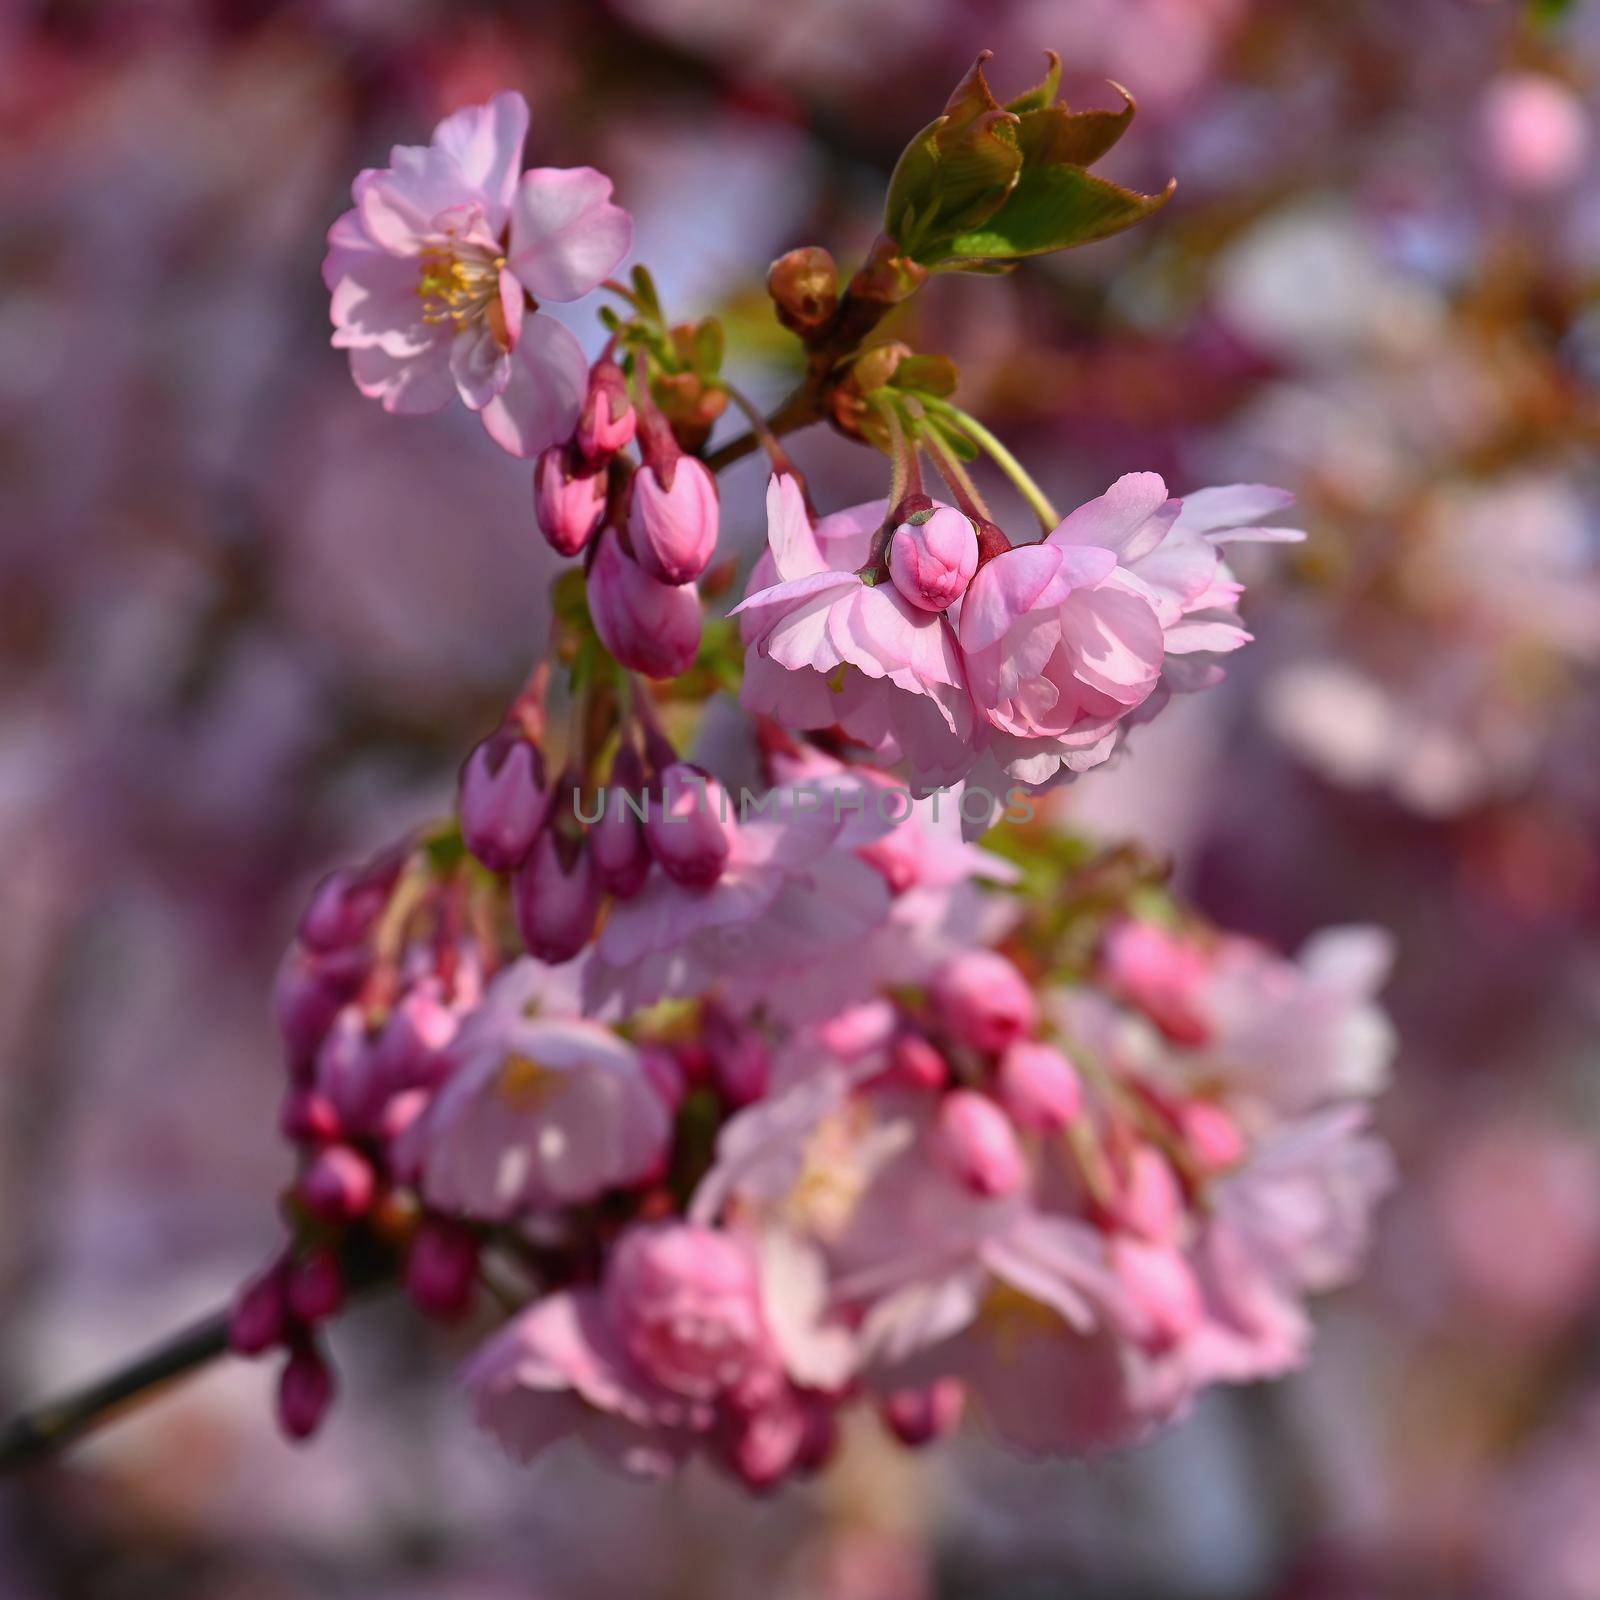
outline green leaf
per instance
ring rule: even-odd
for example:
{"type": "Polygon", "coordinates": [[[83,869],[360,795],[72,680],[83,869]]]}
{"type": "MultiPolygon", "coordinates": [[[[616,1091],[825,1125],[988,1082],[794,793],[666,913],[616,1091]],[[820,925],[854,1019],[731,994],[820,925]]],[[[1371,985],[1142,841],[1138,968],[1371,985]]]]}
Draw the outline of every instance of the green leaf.
{"type": "Polygon", "coordinates": [[[631,276],[632,283],[644,314],[659,322],[664,321],[660,300],[653,278],[646,267],[641,264],[633,268],[631,276]]]}
{"type": "Polygon", "coordinates": [[[693,364],[697,373],[707,379],[715,377],[720,372],[723,362],[725,345],[723,331],[720,321],[713,317],[702,320],[695,328],[693,343],[693,364]]]}
{"type": "Polygon", "coordinates": [[[938,354],[925,354],[908,357],[901,361],[890,378],[891,385],[896,389],[930,394],[943,398],[955,392],[959,375],[954,363],[948,357],[938,354]]]}
{"type": "Polygon", "coordinates": [[[1059,90],[1062,68],[1060,57],[1054,50],[1046,50],[1047,66],[1046,76],[1038,85],[1007,103],[1006,109],[1020,115],[1040,110],[1053,105],[1059,90]]]}
{"type": "Polygon", "coordinates": [[[978,444],[947,419],[936,414],[926,413],[919,424],[925,432],[934,434],[960,461],[967,462],[976,460],[980,453],[978,444]]]}
{"type": "Polygon", "coordinates": [[[1141,195],[1101,179],[1075,166],[1047,166],[1026,168],[1007,203],[983,227],[964,232],[949,242],[947,256],[938,263],[941,267],[959,266],[968,261],[1010,260],[1072,247],[1110,236],[1137,223],[1163,206],[1176,188],[1174,183],[1158,196],[1141,195]]]}
{"type": "Polygon", "coordinates": [[[1073,113],[1063,106],[1051,106],[1023,115],[1018,131],[1019,145],[1027,166],[1069,165],[1091,167],[1118,142],[1137,112],[1134,100],[1122,86],[1113,84],[1125,101],[1121,111],[1096,110],[1073,113]]]}

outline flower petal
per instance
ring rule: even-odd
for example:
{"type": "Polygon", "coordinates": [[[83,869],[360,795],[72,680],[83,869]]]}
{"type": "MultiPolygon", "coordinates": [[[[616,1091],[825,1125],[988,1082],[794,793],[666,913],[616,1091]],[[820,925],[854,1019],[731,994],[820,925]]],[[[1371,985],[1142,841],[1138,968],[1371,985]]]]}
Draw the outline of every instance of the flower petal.
{"type": "Polygon", "coordinates": [[[612,180],[591,167],[569,169],[535,168],[524,174],[512,198],[508,266],[536,298],[562,302],[575,300],[590,292],[616,267],[631,247],[633,226],[629,213],[611,203],[612,180]]]}
{"type": "Polygon", "coordinates": [[[497,233],[502,229],[516,188],[529,121],[529,108],[523,96],[515,91],[503,91],[482,105],[464,107],[443,120],[434,130],[432,145],[453,157],[465,179],[487,204],[492,230],[497,233]]]}
{"type": "Polygon", "coordinates": [[[529,458],[570,433],[576,424],[587,385],[588,362],[574,334],[546,315],[528,317],[510,365],[506,385],[479,413],[491,438],[512,455],[529,458]]]}

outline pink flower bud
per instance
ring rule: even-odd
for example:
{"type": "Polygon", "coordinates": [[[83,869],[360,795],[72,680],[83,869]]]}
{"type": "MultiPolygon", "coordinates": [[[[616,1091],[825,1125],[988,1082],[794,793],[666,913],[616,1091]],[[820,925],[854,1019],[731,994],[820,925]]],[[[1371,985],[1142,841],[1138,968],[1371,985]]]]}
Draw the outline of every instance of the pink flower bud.
{"type": "Polygon", "coordinates": [[[1191,1101],[1183,1104],[1178,1113],[1179,1131],[1195,1162],[1208,1174],[1222,1172],[1238,1164],[1246,1152],[1246,1143],[1237,1125],[1229,1115],[1211,1101],[1191,1101]]]}
{"type": "Polygon", "coordinates": [[[331,1104],[344,1128],[365,1130],[381,1109],[387,1091],[375,1067],[374,1054],[368,1036],[366,1011],[354,1002],[342,1008],[325,1037],[317,1054],[315,1090],[331,1104]]]}
{"type": "Polygon", "coordinates": [[[572,959],[583,950],[594,932],[601,904],[600,886],[589,851],[579,846],[569,860],[563,858],[571,851],[553,830],[546,830],[539,838],[530,857],[513,880],[513,902],[517,925],[529,953],[552,966],[572,959]]]}
{"type": "Polygon", "coordinates": [[[274,1009],[286,1050],[291,1075],[303,1082],[311,1078],[318,1048],[342,1006],[359,990],[369,971],[370,959],[366,952],[355,948],[320,955],[297,943],[290,947],[278,969],[273,996],[274,1009]]]}
{"type": "Polygon", "coordinates": [[[939,1440],[954,1432],[959,1425],[965,1408],[966,1387],[958,1377],[944,1377],[924,1386],[899,1389],[887,1394],[882,1400],[882,1414],[885,1422],[901,1443],[914,1448],[939,1440]]]}
{"type": "Polygon", "coordinates": [[[331,1250],[319,1247],[288,1266],[285,1281],[285,1295],[289,1310],[298,1321],[308,1325],[332,1317],[342,1308],[345,1298],[345,1280],[338,1258],[331,1250]]]}
{"type": "Polygon", "coordinates": [[[1037,1004],[1023,976],[1011,962],[996,952],[975,948],[951,956],[937,969],[932,982],[933,999],[945,1025],[959,1041],[986,1053],[998,1054],[1011,1042],[1032,1032],[1037,1022],[1037,1004]]]}
{"type": "Polygon", "coordinates": [[[1080,1115],[1083,1088],[1076,1071],[1059,1049],[1036,1041],[1019,1039],[1007,1047],[1000,1064],[998,1082],[1001,1100],[1021,1127],[1052,1134],[1064,1130],[1080,1115]]]}
{"type": "Polygon", "coordinates": [[[728,1464],[747,1489],[757,1494],[772,1489],[799,1466],[813,1431],[807,1407],[790,1390],[784,1390],[762,1408],[727,1420],[725,1446],[728,1464]]]}
{"type": "Polygon", "coordinates": [[[919,513],[896,529],[889,546],[890,575],[895,587],[904,598],[925,611],[942,612],[963,595],[978,566],[978,538],[971,522],[956,509],[941,505],[928,513],[919,513]]]}
{"type": "Polygon", "coordinates": [[[385,861],[375,868],[362,869],[340,868],[326,875],[315,887],[299,923],[298,937],[306,948],[323,953],[349,948],[363,941],[386,905],[399,869],[399,860],[385,861]]]}
{"type": "Polygon", "coordinates": [[[247,1283],[238,1294],[231,1309],[228,1327],[229,1346],[237,1354],[248,1357],[258,1355],[282,1342],[287,1330],[288,1320],[282,1264],[276,1264],[265,1272],[247,1283]]]}
{"type": "Polygon", "coordinates": [[[386,1103],[377,1131],[384,1143],[390,1147],[389,1156],[394,1177],[400,1182],[415,1183],[418,1174],[400,1160],[401,1150],[396,1148],[428,1108],[433,1098],[430,1089],[409,1089],[395,1095],[386,1103]]]}
{"type": "Polygon", "coordinates": [[[291,1440],[302,1441],[314,1434],[320,1425],[333,1397],[333,1380],[330,1368],[314,1347],[307,1344],[292,1354],[281,1375],[278,1392],[278,1418],[283,1431],[291,1440]]]}
{"type": "Polygon", "coordinates": [[[1014,1127],[1002,1109],[992,1100],[977,1091],[958,1089],[947,1095],[940,1104],[936,1135],[938,1152],[952,1174],[972,1191],[991,1199],[1015,1193],[1026,1180],[1027,1170],[1014,1127]]]}
{"type": "Polygon", "coordinates": [[[704,1037],[710,1058],[713,1080],[719,1093],[730,1106],[741,1109],[765,1096],[770,1083],[772,1066],[766,1042],[755,1029],[733,1019],[719,1008],[709,1007],[705,1018],[704,1037]]]}
{"type": "Polygon", "coordinates": [[[601,888],[619,899],[630,898],[642,888],[650,869],[651,857],[640,812],[648,808],[644,795],[613,784],[604,791],[602,816],[590,829],[588,838],[601,888]]]}
{"type": "Polygon", "coordinates": [[[564,445],[554,445],[545,450],[537,462],[534,477],[534,498],[537,522],[548,543],[560,555],[570,557],[580,553],[598,529],[604,517],[608,492],[608,474],[604,471],[580,471],[564,445]]]}
{"type": "Polygon", "coordinates": [[[476,746],[462,767],[459,792],[459,813],[463,839],[469,851],[493,872],[509,872],[525,861],[548,817],[551,802],[545,788],[542,754],[529,740],[495,735],[476,746]]]}
{"type": "Polygon", "coordinates": [[[1169,1245],[1177,1238],[1184,1214],[1184,1202],[1178,1180],[1166,1158],[1152,1146],[1140,1143],[1131,1153],[1118,1195],[1112,1206],[1114,1220],[1122,1228],[1153,1244],[1169,1245]]]}
{"type": "Polygon", "coordinates": [[[692,457],[682,456],[663,473],[648,465],[634,475],[628,519],[629,540],[634,557],[645,572],[663,584],[678,585],[693,581],[705,571],[715,550],[719,531],[720,511],[715,479],[703,463],[692,457]]]}
{"type": "Polygon", "coordinates": [[[603,644],[621,664],[655,679],[675,677],[692,667],[700,646],[701,612],[699,595],[693,584],[668,585],[655,580],[627,555],[613,529],[602,531],[587,582],[591,616],[603,644]]]}
{"type": "Polygon", "coordinates": [[[897,1023],[895,1006],[887,999],[876,999],[848,1007],[817,1026],[816,1032],[825,1049],[843,1060],[854,1061],[891,1043],[897,1023]]]}
{"type": "Polygon", "coordinates": [[[718,882],[729,857],[736,828],[731,803],[722,787],[704,771],[681,761],[668,766],[661,776],[661,793],[653,798],[645,830],[649,849],[668,876],[688,887],[706,888],[718,882]]]}
{"type": "Polygon", "coordinates": [[[675,1114],[688,1094],[688,1082],[682,1067],[673,1053],[667,1048],[657,1045],[647,1045],[640,1050],[640,1063],[644,1074],[669,1110],[675,1114]]]}
{"type": "Polygon", "coordinates": [[[920,1034],[908,1033],[895,1040],[890,1054],[891,1068],[895,1081],[909,1088],[936,1092],[945,1087],[949,1080],[949,1066],[944,1057],[926,1037],[920,1034]]]}
{"type": "Polygon", "coordinates": [[[376,1071],[387,1095],[418,1087],[431,1088],[442,1082],[450,1068],[448,1049],[460,1026],[460,1012],[443,1001],[437,979],[416,983],[396,1002],[373,1049],[376,1071]]]}
{"type": "Polygon", "coordinates": [[[636,435],[637,417],[628,395],[625,375],[615,361],[601,360],[591,370],[588,392],[575,435],[578,449],[590,462],[603,463],[625,447],[636,435]]]}
{"type": "Polygon", "coordinates": [[[307,1209],[319,1219],[332,1223],[348,1222],[362,1215],[370,1208],[376,1192],[376,1178],[371,1166],[361,1154],[347,1145],[329,1145],[317,1152],[305,1169],[299,1184],[299,1194],[307,1209]]]}
{"type": "Polygon", "coordinates": [[[314,1089],[305,1087],[292,1087],[284,1098],[279,1119],[280,1133],[293,1143],[326,1143],[341,1137],[344,1129],[336,1108],[328,1098],[314,1089]]]}
{"type": "Polygon", "coordinates": [[[1111,1241],[1111,1264],[1140,1317],[1142,1323],[1135,1335],[1153,1354],[1168,1352],[1195,1331],[1205,1319],[1204,1303],[1199,1283],[1183,1254],[1170,1246],[1155,1246],[1121,1236],[1111,1241]]]}
{"type": "Polygon", "coordinates": [[[451,1221],[429,1217],[420,1224],[413,1239],[405,1267],[405,1289],[412,1302],[426,1314],[448,1319],[460,1315],[470,1305],[478,1268],[479,1248],[475,1234],[451,1221]]]}

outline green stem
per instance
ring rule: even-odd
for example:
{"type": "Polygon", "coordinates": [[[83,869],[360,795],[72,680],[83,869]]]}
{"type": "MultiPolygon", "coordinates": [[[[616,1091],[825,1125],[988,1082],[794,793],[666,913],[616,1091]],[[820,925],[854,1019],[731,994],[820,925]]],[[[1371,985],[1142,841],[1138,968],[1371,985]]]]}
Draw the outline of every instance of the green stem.
{"type": "Polygon", "coordinates": [[[1032,477],[1003,443],[981,423],[961,409],[937,397],[922,394],[919,399],[927,409],[950,420],[987,453],[1018,490],[1038,519],[1045,533],[1053,531],[1061,519],[1054,507],[1032,477]]]}

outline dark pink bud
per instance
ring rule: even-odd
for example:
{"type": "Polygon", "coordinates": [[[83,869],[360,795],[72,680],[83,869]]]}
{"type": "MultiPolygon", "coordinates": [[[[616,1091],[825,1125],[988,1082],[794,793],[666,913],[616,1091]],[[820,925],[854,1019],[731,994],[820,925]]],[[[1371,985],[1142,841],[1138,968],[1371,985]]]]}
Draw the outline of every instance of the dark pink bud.
{"type": "Polygon", "coordinates": [[[387,1091],[376,1069],[374,1054],[368,1035],[366,1012],[361,1005],[353,1003],[343,1007],[325,1036],[317,1055],[315,1090],[333,1106],[342,1125],[353,1130],[365,1130],[379,1113],[387,1091]]]}
{"type": "Polygon", "coordinates": [[[647,465],[634,475],[628,518],[629,541],[636,561],[647,574],[664,584],[679,585],[696,580],[709,564],[719,538],[720,508],[715,479],[703,463],[692,457],[682,456],[664,474],[647,465]]]}
{"type": "Polygon", "coordinates": [[[678,761],[661,773],[661,793],[653,797],[645,832],[650,852],[672,879],[689,887],[708,888],[719,880],[728,860],[737,826],[730,801],[723,787],[701,769],[678,761]]]}
{"type": "Polygon", "coordinates": [[[986,1053],[997,1054],[1011,1042],[1032,1032],[1037,1022],[1037,1004],[1023,976],[1011,962],[996,952],[974,948],[949,957],[938,969],[933,980],[933,998],[944,1024],[959,1041],[986,1053]]]}
{"type": "Polygon", "coordinates": [[[970,520],[952,507],[941,506],[902,523],[892,535],[889,550],[890,575],[896,589],[908,602],[928,612],[942,612],[963,595],[978,566],[978,537],[970,520]]]}
{"type": "Polygon", "coordinates": [[[641,813],[647,810],[648,802],[642,793],[612,785],[604,791],[602,816],[589,830],[589,846],[602,889],[620,899],[626,899],[639,892],[648,876],[651,860],[641,813]]]}
{"type": "Polygon", "coordinates": [[[526,859],[549,814],[550,800],[545,788],[542,754],[529,740],[497,734],[476,746],[462,768],[459,792],[459,812],[463,839],[469,851],[492,872],[511,872],[526,859]]]}
{"type": "Polygon", "coordinates": [[[378,1075],[387,1094],[419,1087],[434,1087],[443,1080],[450,1068],[448,1049],[459,1029],[460,1013],[442,1000],[439,982],[430,979],[413,985],[396,1003],[373,1049],[378,1075]]]}
{"type": "Polygon", "coordinates": [[[726,1444],[728,1464],[748,1489],[760,1493],[772,1488],[799,1466],[812,1432],[806,1406],[790,1391],[784,1390],[763,1408],[729,1419],[726,1444]]]}
{"type": "Polygon", "coordinates": [[[315,887],[299,922],[298,937],[307,948],[324,953],[346,948],[363,941],[386,906],[399,869],[399,858],[392,858],[375,867],[363,869],[341,868],[327,874],[315,887]]]}
{"type": "Polygon", "coordinates": [[[949,1436],[959,1425],[965,1408],[966,1392],[964,1383],[956,1377],[944,1377],[924,1386],[899,1389],[887,1394],[882,1401],[882,1413],[885,1423],[902,1443],[914,1449],[949,1436]]]}
{"type": "Polygon", "coordinates": [[[949,1093],[940,1104],[936,1135],[938,1151],[949,1171],[970,1190],[990,1199],[1015,1193],[1027,1179],[1027,1169],[1013,1124],[996,1102],[979,1092],[961,1089],[949,1093]]]}
{"type": "Polygon", "coordinates": [[[1051,1045],[1020,1038],[1006,1048],[999,1067],[998,1084],[1001,1100],[1019,1126],[1048,1134],[1062,1131],[1078,1118],[1082,1103],[1082,1086],[1076,1071],[1064,1055],[1051,1045]]]}
{"type": "Polygon", "coordinates": [[[729,1016],[718,1007],[708,1007],[704,1024],[704,1038],[710,1059],[713,1082],[722,1098],[735,1109],[749,1105],[765,1096],[771,1080],[771,1058],[765,1041],[755,1029],[729,1016]]]}
{"type": "Polygon", "coordinates": [[[1113,1218],[1120,1227],[1156,1245],[1170,1244],[1177,1238],[1184,1213],[1184,1201],[1177,1177],[1167,1159],[1151,1145],[1139,1144],[1131,1153],[1119,1192],[1113,1204],[1113,1218]]]}
{"type": "Polygon", "coordinates": [[[454,1223],[436,1218],[427,1218],[419,1225],[412,1242],[405,1268],[405,1290],[415,1305],[426,1314],[448,1319],[460,1315],[471,1302],[478,1267],[479,1247],[475,1234],[454,1223]]]}
{"type": "Polygon", "coordinates": [[[415,1182],[417,1174],[413,1170],[401,1170],[398,1152],[394,1149],[427,1109],[432,1099],[432,1092],[426,1089],[409,1089],[395,1095],[387,1102],[378,1126],[378,1134],[390,1149],[390,1159],[395,1178],[403,1182],[415,1182]]]}
{"type": "Polygon", "coordinates": [[[1234,1120],[1214,1102],[1192,1101],[1183,1104],[1177,1114],[1180,1134],[1197,1165],[1210,1175],[1232,1168],[1242,1160],[1246,1152],[1245,1139],[1234,1120]]]}
{"type": "Polygon", "coordinates": [[[587,582],[590,612],[598,634],[610,653],[623,665],[657,679],[673,678],[690,669],[697,657],[701,634],[700,597],[693,584],[667,585],[651,577],[624,550],[614,530],[606,529],[601,533],[587,582]]]}
{"type": "Polygon", "coordinates": [[[344,1131],[338,1112],[328,1097],[308,1087],[291,1087],[284,1099],[280,1115],[280,1130],[285,1138],[296,1143],[325,1143],[340,1138],[344,1131]]]}
{"type": "Polygon", "coordinates": [[[332,1374],[326,1362],[313,1346],[306,1344],[293,1352],[281,1375],[278,1392],[278,1418],[284,1433],[293,1441],[304,1441],[317,1431],[332,1401],[334,1389],[332,1374]]]}
{"type": "Polygon", "coordinates": [[[362,987],[371,963],[364,949],[347,949],[320,955],[297,943],[290,946],[279,968],[274,987],[273,1004],[292,1075],[303,1082],[311,1077],[317,1052],[341,1007],[362,987]]]}
{"type": "Polygon", "coordinates": [[[306,1167],[299,1184],[299,1193],[307,1209],[318,1218],[331,1223],[347,1222],[361,1216],[370,1208],[376,1192],[376,1178],[370,1163],[349,1145],[329,1145],[318,1151],[306,1167]]]}
{"type": "Polygon", "coordinates": [[[1121,1236],[1111,1241],[1112,1266],[1138,1313],[1142,1323],[1134,1332],[1141,1343],[1155,1354],[1169,1351],[1201,1326],[1205,1316],[1203,1296],[1193,1270],[1181,1252],[1169,1246],[1157,1246],[1121,1236]]]}
{"type": "Polygon", "coordinates": [[[319,1322],[337,1314],[345,1301],[345,1280],[338,1258],[330,1249],[317,1248],[290,1264],[287,1270],[285,1291],[288,1308],[297,1321],[307,1324],[319,1322]]]}
{"type": "Polygon", "coordinates": [[[517,925],[527,949],[538,960],[554,965],[570,960],[582,951],[594,933],[601,902],[601,891],[591,854],[581,846],[572,853],[553,829],[540,835],[532,854],[513,880],[513,900],[517,925]]]}
{"type": "Polygon", "coordinates": [[[922,1035],[908,1033],[896,1039],[891,1050],[891,1070],[895,1081],[909,1088],[936,1091],[945,1087],[949,1079],[949,1067],[944,1057],[931,1042],[922,1035]]]}
{"type": "Polygon", "coordinates": [[[228,1329],[229,1346],[237,1354],[248,1357],[256,1356],[282,1342],[288,1328],[288,1314],[285,1293],[284,1274],[280,1263],[245,1284],[235,1299],[230,1313],[228,1329]]]}
{"type": "Polygon", "coordinates": [[[637,417],[628,394],[625,375],[616,362],[601,360],[591,370],[588,392],[576,432],[576,443],[580,452],[591,462],[603,463],[631,442],[636,433],[637,417]]]}
{"type": "Polygon", "coordinates": [[[579,471],[565,446],[557,445],[544,450],[535,467],[534,494],[537,522],[548,543],[562,556],[574,556],[584,548],[600,526],[604,517],[608,492],[608,474],[603,470],[579,471]]]}

